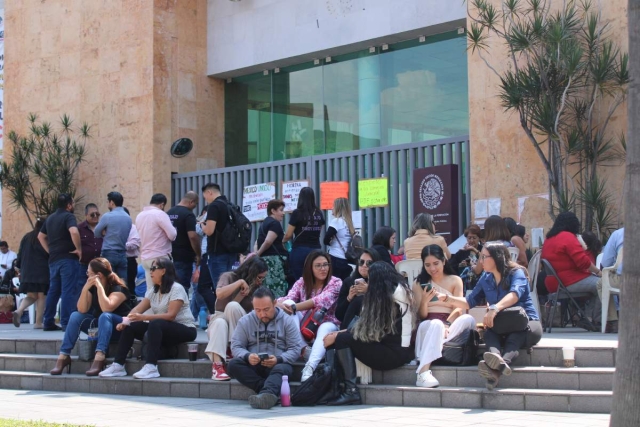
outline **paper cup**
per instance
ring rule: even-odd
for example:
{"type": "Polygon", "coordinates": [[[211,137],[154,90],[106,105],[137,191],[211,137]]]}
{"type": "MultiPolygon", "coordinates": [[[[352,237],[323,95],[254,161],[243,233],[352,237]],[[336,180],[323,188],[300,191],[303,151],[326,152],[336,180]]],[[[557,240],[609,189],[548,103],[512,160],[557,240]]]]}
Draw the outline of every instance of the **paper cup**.
{"type": "Polygon", "coordinates": [[[575,348],[571,347],[565,347],[562,349],[563,353],[563,362],[565,367],[570,368],[575,366],[575,348]]]}

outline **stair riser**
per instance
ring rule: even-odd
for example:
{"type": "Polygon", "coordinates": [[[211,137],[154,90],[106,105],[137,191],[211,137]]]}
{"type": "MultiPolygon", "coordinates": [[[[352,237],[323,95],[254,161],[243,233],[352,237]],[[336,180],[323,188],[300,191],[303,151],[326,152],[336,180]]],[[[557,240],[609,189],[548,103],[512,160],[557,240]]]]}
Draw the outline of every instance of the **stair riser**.
{"type": "MultiPolygon", "coordinates": [[[[364,386],[359,388],[365,405],[438,407],[474,409],[569,412],[609,413],[611,408],[611,395],[586,396],[560,393],[556,395],[529,393],[512,393],[508,394],[479,391],[407,389],[402,387],[376,386],[364,386]]],[[[204,382],[182,382],[178,380],[170,382],[144,381],[92,378],[72,378],[44,376],[22,375],[0,375],[0,387],[8,389],[58,391],[80,393],[89,393],[175,397],[245,400],[254,392],[235,382],[226,383],[204,382]]]]}

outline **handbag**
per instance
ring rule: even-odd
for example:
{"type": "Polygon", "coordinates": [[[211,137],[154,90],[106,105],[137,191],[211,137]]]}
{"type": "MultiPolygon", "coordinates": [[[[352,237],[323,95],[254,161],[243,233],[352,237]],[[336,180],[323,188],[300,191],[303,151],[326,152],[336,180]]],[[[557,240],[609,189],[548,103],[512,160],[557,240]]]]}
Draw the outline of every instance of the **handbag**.
{"type": "Polygon", "coordinates": [[[477,330],[468,330],[448,342],[444,343],[440,358],[433,362],[432,365],[457,366],[472,366],[478,364],[478,352],[480,336],[477,330]]]}
{"type": "Polygon", "coordinates": [[[358,261],[364,250],[364,244],[362,238],[357,231],[351,235],[351,239],[346,249],[344,247],[340,241],[337,235],[334,237],[345,254],[345,258],[349,264],[357,264],[358,261]]]}
{"type": "Polygon", "coordinates": [[[326,314],[327,309],[323,307],[321,308],[315,307],[307,311],[300,323],[300,327],[301,333],[304,339],[308,342],[310,342],[314,340],[319,327],[322,323],[326,314]]]}
{"type": "MultiPolygon", "coordinates": [[[[87,338],[83,339],[79,338],[77,341],[79,359],[83,361],[89,361],[94,360],[98,337],[98,328],[93,326],[97,319],[93,318],[91,321],[90,326],[87,331],[87,338]]],[[[83,323],[90,319],[84,319],[81,324],[81,328],[83,323]]]]}
{"type": "Polygon", "coordinates": [[[515,306],[504,309],[495,316],[492,329],[490,328],[493,332],[499,335],[507,335],[511,333],[520,332],[527,329],[529,320],[525,310],[519,306],[515,306]]]}

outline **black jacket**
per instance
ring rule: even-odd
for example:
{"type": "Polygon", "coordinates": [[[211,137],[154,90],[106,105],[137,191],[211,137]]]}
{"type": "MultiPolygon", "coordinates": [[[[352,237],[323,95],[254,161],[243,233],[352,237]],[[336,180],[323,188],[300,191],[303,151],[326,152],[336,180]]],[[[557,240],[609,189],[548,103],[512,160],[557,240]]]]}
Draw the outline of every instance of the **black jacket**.
{"type": "Polygon", "coordinates": [[[20,279],[22,283],[44,284],[48,284],[50,279],[49,272],[49,265],[48,260],[49,256],[36,237],[35,243],[32,243],[32,234],[28,233],[22,238],[17,257],[17,265],[20,270],[21,275],[20,279]]]}

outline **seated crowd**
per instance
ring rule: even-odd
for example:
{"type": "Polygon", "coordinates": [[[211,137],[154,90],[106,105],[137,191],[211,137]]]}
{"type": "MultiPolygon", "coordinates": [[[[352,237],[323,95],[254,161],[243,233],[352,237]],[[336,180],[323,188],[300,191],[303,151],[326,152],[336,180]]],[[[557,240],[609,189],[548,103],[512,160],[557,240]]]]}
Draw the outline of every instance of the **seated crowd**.
{"type": "MultiPolygon", "coordinates": [[[[195,296],[206,296],[200,310],[210,311],[207,330],[208,342],[205,352],[212,364],[212,380],[226,381],[233,377],[256,393],[248,400],[253,408],[269,409],[278,402],[283,376],[292,377],[294,361],[304,361],[301,382],[309,380],[324,358],[333,360],[340,381],[322,401],[329,405],[360,404],[361,399],[356,380],[360,364],[374,370],[391,370],[410,363],[416,364],[417,387],[436,387],[440,384],[430,367],[442,359],[445,346],[464,345],[479,327],[467,310],[477,307],[487,307],[481,327],[487,350],[476,363],[489,391],[497,387],[502,375],[510,375],[516,357],[539,342],[542,335],[541,314],[535,309],[527,269],[526,230],[510,218],[489,217],[483,230],[472,224],[464,232],[467,243],[452,256],[443,237],[437,236],[432,215],[418,214],[398,254],[393,253],[398,235],[391,227],[381,227],[372,238],[372,248],[360,248],[358,259],[349,259],[347,249],[355,233],[348,199],[337,199],[323,242],[329,251],[321,251],[320,236],[325,220],[311,188],[304,188],[286,231],[282,226],[284,202],[275,199],[268,203],[268,219],[262,224],[254,252],[244,256],[224,254],[216,235],[225,225],[220,212],[221,195],[218,185],[208,183],[203,189],[210,209],[196,224],[209,246],[201,252],[206,263],[196,268],[196,274],[186,279],[177,276],[173,258],[161,255],[148,262],[149,285],[142,301],[132,302],[130,291],[106,258],[95,258],[88,263],[86,281],[65,329],[64,338],[52,375],[59,375],[72,364],[70,355],[80,333],[98,325],[95,359],[85,375],[105,377],[127,376],[126,360],[135,339],[144,341],[144,366],[132,376],[141,379],[159,377],[158,364],[163,348],[193,341],[197,338],[195,296]],[[393,265],[402,259],[418,259],[423,267],[412,284],[393,265]],[[118,341],[113,363],[105,368],[109,343],[118,341]],[[198,287],[197,280],[205,268],[208,285],[198,287]],[[194,295],[190,301],[187,282],[194,282],[194,295]],[[287,241],[294,242],[290,254],[284,245],[287,241]],[[518,248],[517,260],[508,248],[518,248]]],[[[588,233],[582,238],[591,245],[583,246],[578,237],[580,225],[574,213],[560,213],[542,250],[542,257],[551,263],[569,292],[589,292],[590,321],[599,322],[601,286],[594,256],[601,248],[588,233]]],[[[622,242],[619,236],[608,251],[607,264],[612,266],[622,242]]],[[[550,293],[559,286],[552,276],[544,281],[550,293]]],[[[614,304],[608,311],[609,322],[618,320],[614,304]]],[[[199,240],[192,246],[199,262],[201,251],[199,240]]]]}

